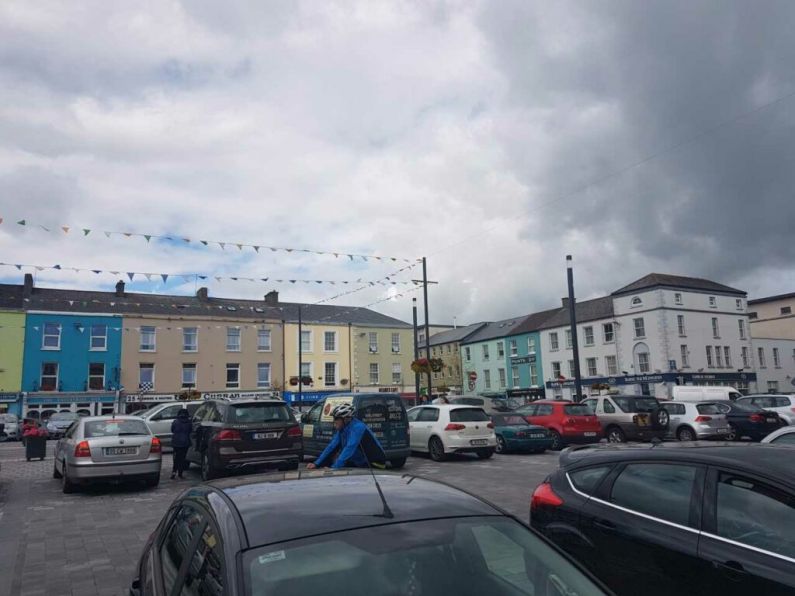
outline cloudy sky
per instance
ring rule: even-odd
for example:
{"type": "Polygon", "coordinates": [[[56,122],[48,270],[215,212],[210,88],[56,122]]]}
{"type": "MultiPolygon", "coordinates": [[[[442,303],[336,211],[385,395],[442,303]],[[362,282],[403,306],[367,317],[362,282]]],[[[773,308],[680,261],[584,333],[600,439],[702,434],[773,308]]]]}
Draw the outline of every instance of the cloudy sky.
{"type": "MultiPolygon", "coordinates": [[[[216,281],[213,276],[298,279],[373,280],[387,276],[404,263],[285,252],[237,250],[235,242],[409,258],[428,256],[432,320],[465,322],[513,316],[555,306],[565,293],[565,254],[575,255],[578,298],[603,295],[651,271],[701,276],[746,289],[752,297],[795,290],[795,35],[795,3],[785,1],[469,2],[294,2],[153,0],[149,2],[5,0],[0,9],[0,262],[118,271],[207,274],[211,296],[255,297],[277,288],[283,300],[316,301],[363,285],[287,284],[216,281]],[[186,242],[104,235],[102,231],[126,231],[193,239],[186,242]],[[201,245],[199,239],[229,242],[233,246],[201,245]]],[[[112,288],[114,275],[37,270],[38,285],[112,288]]],[[[139,291],[191,293],[196,281],[135,278],[139,291]]],[[[407,288],[367,287],[331,302],[364,306],[407,288]]],[[[409,297],[377,305],[379,310],[410,320],[409,297]]],[[[0,266],[0,280],[18,282],[22,272],[0,266]]],[[[408,281],[421,275],[415,268],[391,278],[408,281]]]]}

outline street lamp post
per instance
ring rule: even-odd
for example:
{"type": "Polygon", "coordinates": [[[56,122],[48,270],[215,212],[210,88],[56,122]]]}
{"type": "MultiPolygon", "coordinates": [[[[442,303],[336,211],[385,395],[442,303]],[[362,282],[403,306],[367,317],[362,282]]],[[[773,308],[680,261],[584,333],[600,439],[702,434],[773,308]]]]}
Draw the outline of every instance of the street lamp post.
{"type": "Polygon", "coordinates": [[[575,395],[573,401],[577,402],[582,399],[582,388],[580,366],[578,341],[576,321],[575,298],[574,289],[573,274],[572,255],[566,255],[567,269],[568,295],[568,301],[570,324],[570,330],[572,341],[574,364],[575,386],[575,395]]]}

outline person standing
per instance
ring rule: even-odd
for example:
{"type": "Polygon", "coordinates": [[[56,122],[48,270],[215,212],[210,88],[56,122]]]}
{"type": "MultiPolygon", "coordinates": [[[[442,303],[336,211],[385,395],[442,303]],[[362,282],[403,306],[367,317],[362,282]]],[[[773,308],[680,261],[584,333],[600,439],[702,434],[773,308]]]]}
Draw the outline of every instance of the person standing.
{"type": "Polygon", "coordinates": [[[177,475],[181,480],[184,471],[187,467],[186,462],[187,451],[190,444],[190,439],[192,428],[192,422],[190,419],[188,410],[184,408],[178,412],[177,418],[171,424],[173,456],[173,464],[172,468],[171,479],[175,479],[177,475]]]}

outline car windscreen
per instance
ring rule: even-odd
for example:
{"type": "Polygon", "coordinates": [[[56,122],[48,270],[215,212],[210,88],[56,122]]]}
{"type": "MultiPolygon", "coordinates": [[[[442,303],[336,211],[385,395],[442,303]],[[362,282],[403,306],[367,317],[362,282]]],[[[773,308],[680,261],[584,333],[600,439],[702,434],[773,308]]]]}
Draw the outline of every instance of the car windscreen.
{"type": "Polygon", "coordinates": [[[757,405],[748,403],[742,403],[732,402],[731,406],[734,411],[745,412],[756,412],[763,411],[763,408],[757,405]]]}
{"type": "Polygon", "coordinates": [[[481,408],[459,408],[450,410],[450,422],[472,422],[489,421],[488,415],[481,408]]]}
{"type": "Polygon", "coordinates": [[[590,407],[586,404],[565,404],[564,407],[564,414],[572,416],[585,416],[592,415],[592,411],[590,407]]]}
{"type": "Polygon", "coordinates": [[[288,407],[283,404],[253,403],[245,403],[247,404],[230,405],[229,414],[229,422],[240,423],[244,424],[249,423],[261,423],[288,422],[293,419],[288,407]]]}
{"type": "Polygon", "coordinates": [[[659,408],[659,404],[656,399],[652,398],[625,396],[613,396],[612,398],[623,412],[628,413],[651,412],[659,408]]]}
{"type": "Polygon", "coordinates": [[[149,435],[150,432],[146,423],[140,420],[120,419],[109,419],[105,420],[89,421],[85,422],[84,433],[85,438],[111,437],[116,436],[141,435],[149,435]]]}
{"type": "Polygon", "coordinates": [[[69,421],[78,419],[79,417],[78,413],[64,412],[55,413],[48,419],[51,421],[69,421]]]}
{"type": "Polygon", "coordinates": [[[713,415],[722,414],[716,404],[707,403],[709,404],[697,404],[696,408],[699,414],[704,415],[713,415]]]}
{"type": "Polygon", "coordinates": [[[244,553],[243,566],[247,593],[251,596],[287,596],[311,594],[407,594],[440,595],[446,594],[502,596],[552,594],[548,587],[554,586],[554,593],[590,596],[604,593],[583,573],[529,530],[513,520],[497,517],[466,517],[392,524],[328,534],[261,547],[244,553]]]}
{"type": "Polygon", "coordinates": [[[501,426],[529,426],[529,424],[522,416],[518,415],[496,415],[492,417],[495,424],[501,426]]]}
{"type": "Polygon", "coordinates": [[[451,400],[451,403],[464,405],[468,405],[479,406],[483,405],[485,400],[481,398],[473,398],[462,397],[451,400]]]}

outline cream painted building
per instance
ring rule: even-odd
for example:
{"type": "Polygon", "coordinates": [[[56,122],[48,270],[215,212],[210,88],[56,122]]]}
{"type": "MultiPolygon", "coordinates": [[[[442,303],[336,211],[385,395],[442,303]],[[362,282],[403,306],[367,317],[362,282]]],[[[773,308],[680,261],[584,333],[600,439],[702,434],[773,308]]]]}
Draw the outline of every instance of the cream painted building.
{"type": "Polygon", "coordinates": [[[352,328],[353,347],[352,351],[354,391],[363,392],[374,391],[391,392],[414,392],[415,375],[410,369],[413,359],[413,327],[396,320],[391,327],[356,326],[352,328]]]}
{"type": "MultiPolygon", "coordinates": [[[[311,377],[312,383],[303,387],[304,392],[329,391],[346,391],[350,389],[351,372],[350,335],[350,326],[323,322],[317,323],[308,322],[301,325],[301,376],[311,377]]],[[[299,327],[297,323],[287,322],[285,326],[284,346],[285,352],[285,390],[295,392],[299,389],[290,379],[296,380],[299,375],[299,327]]]]}
{"type": "Polygon", "coordinates": [[[788,339],[795,340],[795,293],[791,293],[764,298],[748,300],[748,314],[750,325],[751,338],[780,339],[788,339]]]}

